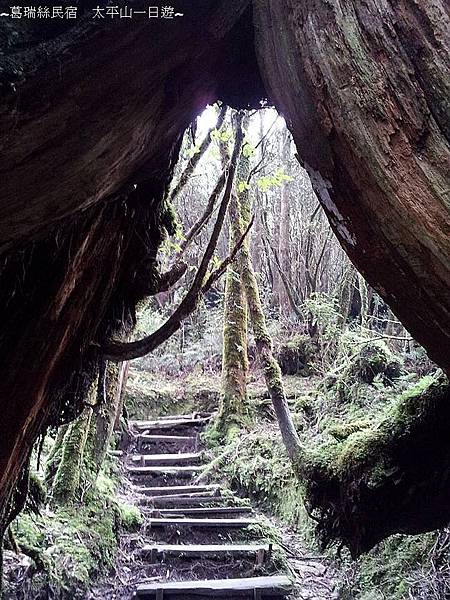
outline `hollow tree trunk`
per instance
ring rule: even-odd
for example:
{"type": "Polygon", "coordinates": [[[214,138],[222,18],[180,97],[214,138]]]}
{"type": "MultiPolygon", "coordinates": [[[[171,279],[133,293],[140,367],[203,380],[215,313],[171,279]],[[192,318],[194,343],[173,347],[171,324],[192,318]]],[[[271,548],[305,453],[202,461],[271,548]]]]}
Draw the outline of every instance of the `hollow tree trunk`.
{"type": "Polygon", "coordinates": [[[255,105],[264,93],[254,56],[251,17],[243,18],[248,2],[205,2],[200,9],[195,0],[183,2],[186,17],[172,21],[94,22],[88,8],[85,15],[71,22],[49,23],[0,22],[0,37],[8,43],[0,58],[1,199],[0,204],[0,307],[3,317],[0,345],[0,539],[8,521],[9,506],[21,468],[37,436],[49,425],[58,425],[79,416],[98,356],[99,345],[118,328],[122,319],[133,319],[136,302],[148,294],[155,276],[155,253],[161,238],[161,211],[183,130],[207,103],[220,98],[231,103],[238,101],[247,82],[256,81],[243,103],[255,105]]]}
{"type": "Polygon", "coordinates": [[[171,24],[146,22],[97,24],[89,17],[55,27],[53,22],[46,25],[0,20],[0,34],[15,33],[0,60],[1,197],[0,202],[0,311],[3,317],[0,341],[0,537],[7,522],[8,509],[21,469],[37,436],[48,426],[77,416],[82,401],[76,391],[97,356],[95,350],[121,314],[133,315],[158,244],[158,227],[152,226],[165,193],[183,129],[207,103],[219,98],[235,106],[257,106],[266,95],[285,116],[302,161],[338,238],[356,266],[438,364],[450,374],[450,249],[448,187],[449,156],[447,111],[449,58],[448,43],[448,14],[444,0],[357,1],[353,0],[252,0],[259,68],[255,60],[252,18],[248,1],[184,0],[185,17],[171,24]],[[74,403],[62,404],[69,388],[74,403]],[[267,94],[260,82],[260,72],[265,80],[267,94]]]}
{"type": "Polygon", "coordinates": [[[370,284],[387,302],[409,331],[428,351],[431,358],[450,372],[450,205],[448,197],[448,174],[450,166],[448,108],[450,59],[448,9],[444,0],[401,0],[394,2],[371,0],[363,3],[355,0],[308,0],[302,1],[254,0],[256,45],[261,70],[270,96],[285,117],[296,143],[298,153],[335,233],[351,259],[370,284]]]}

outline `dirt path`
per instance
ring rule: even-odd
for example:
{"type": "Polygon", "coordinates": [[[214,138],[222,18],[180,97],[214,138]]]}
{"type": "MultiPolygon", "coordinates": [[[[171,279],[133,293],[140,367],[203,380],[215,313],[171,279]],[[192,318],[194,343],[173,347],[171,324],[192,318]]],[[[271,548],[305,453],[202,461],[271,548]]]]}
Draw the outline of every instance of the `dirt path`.
{"type": "Polygon", "coordinates": [[[226,598],[280,598],[312,600],[331,600],[338,597],[336,590],[337,581],[331,565],[322,557],[308,557],[299,539],[293,532],[272,519],[272,524],[282,535],[281,548],[271,542],[267,518],[255,512],[246,500],[238,497],[225,487],[195,481],[208,462],[199,441],[199,434],[208,421],[208,414],[130,422],[134,434],[121,460],[125,472],[120,492],[124,500],[139,507],[145,517],[138,533],[122,535],[115,571],[88,595],[89,600],[123,600],[132,598],[183,599],[198,598],[199,590],[205,587],[202,598],[213,598],[219,595],[226,598]],[[176,591],[175,582],[184,582],[185,589],[176,591]],[[246,592],[238,587],[249,588],[246,592]]]}

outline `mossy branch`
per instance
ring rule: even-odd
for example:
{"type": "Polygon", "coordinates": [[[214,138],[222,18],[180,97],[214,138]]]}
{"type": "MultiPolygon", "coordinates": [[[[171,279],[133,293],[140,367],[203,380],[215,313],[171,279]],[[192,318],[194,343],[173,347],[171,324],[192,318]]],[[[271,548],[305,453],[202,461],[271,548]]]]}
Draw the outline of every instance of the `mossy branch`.
{"type": "Polygon", "coordinates": [[[226,185],[214,227],[208,244],[190,289],[178,307],[165,323],[154,333],[142,339],[127,343],[111,342],[103,347],[104,356],[109,360],[118,362],[142,357],[148,354],[164,342],[179,329],[183,320],[195,310],[204,286],[208,266],[216,248],[232,192],[236,166],[242,142],[242,126],[240,117],[238,125],[233,153],[229,166],[226,185]]]}

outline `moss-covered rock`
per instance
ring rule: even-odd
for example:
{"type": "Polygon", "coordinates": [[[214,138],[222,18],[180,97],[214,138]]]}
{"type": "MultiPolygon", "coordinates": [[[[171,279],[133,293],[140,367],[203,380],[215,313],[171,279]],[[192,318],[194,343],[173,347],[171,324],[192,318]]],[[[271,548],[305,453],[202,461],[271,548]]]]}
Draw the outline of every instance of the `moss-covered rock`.
{"type": "Polygon", "coordinates": [[[371,341],[362,345],[360,350],[351,358],[350,363],[346,371],[346,377],[351,377],[365,383],[371,384],[377,375],[383,375],[384,379],[391,381],[399,377],[402,372],[402,360],[392,352],[388,347],[384,341],[377,341],[371,341]]]}
{"type": "Polygon", "coordinates": [[[444,376],[427,376],[400,396],[393,404],[387,407],[372,425],[351,433],[342,441],[333,440],[316,446],[308,453],[308,460],[302,469],[309,508],[318,520],[318,530],[324,542],[338,540],[347,545],[355,556],[367,551],[383,539],[397,532],[420,533],[444,526],[449,520],[450,493],[449,478],[450,451],[448,443],[450,432],[450,385],[444,376]]]}
{"type": "Polygon", "coordinates": [[[281,370],[284,375],[296,375],[307,376],[311,374],[313,370],[313,365],[314,357],[317,352],[317,349],[313,341],[309,336],[303,335],[297,335],[280,345],[277,354],[277,359],[280,366],[281,370]]]}
{"type": "Polygon", "coordinates": [[[332,393],[336,392],[339,399],[344,402],[356,402],[361,405],[369,405],[380,398],[384,393],[384,388],[393,386],[398,378],[403,374],[403,363],[400,357],[394,354],[383,341],[376,340],[362,344],[360,349],[353,355],[341,373],[331,374],[324,383],[324,389],[328,388],[332,393]]]}

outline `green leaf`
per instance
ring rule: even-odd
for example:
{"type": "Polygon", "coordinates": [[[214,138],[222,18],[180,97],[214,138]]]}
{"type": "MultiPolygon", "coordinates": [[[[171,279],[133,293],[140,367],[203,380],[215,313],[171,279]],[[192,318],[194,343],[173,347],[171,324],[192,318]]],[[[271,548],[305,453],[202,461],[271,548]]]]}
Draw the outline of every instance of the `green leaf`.
{"type": "Polygon", "coordinates": [[[246,182],[244,181],[240,181],[238,184],[238,193],[240,194],[250,189],[250,185],[246,182]]]}

